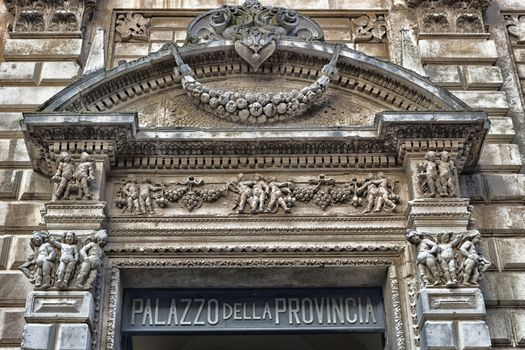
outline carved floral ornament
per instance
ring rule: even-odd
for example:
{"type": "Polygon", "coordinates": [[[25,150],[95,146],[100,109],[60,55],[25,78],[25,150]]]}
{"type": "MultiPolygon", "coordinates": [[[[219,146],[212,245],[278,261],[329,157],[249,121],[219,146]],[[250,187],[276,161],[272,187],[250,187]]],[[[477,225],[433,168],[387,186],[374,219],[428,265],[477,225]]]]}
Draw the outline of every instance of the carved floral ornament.
{"type": "Polygon", "coordinates": [[[411,7],[415,8],[419,25],[419,31],[422,33],[485,33],[483,18],[483,13],[490,4],[491,0],[407,0],[407,4],[411,7]]]}
{"type": "Polygon", "coordinates": [[[264,177],[257,174],[251,177],[240,174],[234,179],[226,184],[209,186],[201,179],[191,176],[184,181],[180,181],[173,183],[161,183],[153,184],[150,179],[139,180],[133,175],[124,178],[115,198],[115,204],[122,209],[123,214],[134,215],[155,214],[155,207],[165,208],[171,203],[177,203],[183,208],[190,212],[199,208],[205,203],[212,203],[219,202],[224,199],[233,199],[235,203],[232,212],[239,214],[258,214],[267,213],[271,214],[279,212],[291,213],[295,205],[315,205],[324,211],[332,206],[345,204],[357,208],[361,208],[362,213],[395,213],[400,201],[399,190],[395,180],[380,172],[362,177],[354,177],[351,181],[340,184],[322,174],[315,178],[309,179],[308,184],[299,184],[292,180],[278,180],[274,177],[264,177]]]}
{"type": "Polygon", "coordinates": [[[6,6],[14,17],[11,27],[11,31],[16,33],[21,32],[76,32],[83,31],[87,21],[91,19],[96,0],[39,0],[35,1],[31,0],[6,0],[6,6]]]}
{"type": "Polygon", "coordinates": [[[90,236],[79,238],[75,232],[65,232],[60,236],[55,236],[43,231],[34,231],[30,243],[33,253],[19,268],[38,289],[47,289],[90,290],[93,286],[103,261],[104,253],[103,248],[107,242],[107,234],[105,230],[93,231],[90,236]]]}
{"type": "Polygon", "coordinates": [[[517,38],[517,44],[521,44],[525,43],[525,15],[506,15],[504,16],[507,29],[511,37],[517,38]]]}

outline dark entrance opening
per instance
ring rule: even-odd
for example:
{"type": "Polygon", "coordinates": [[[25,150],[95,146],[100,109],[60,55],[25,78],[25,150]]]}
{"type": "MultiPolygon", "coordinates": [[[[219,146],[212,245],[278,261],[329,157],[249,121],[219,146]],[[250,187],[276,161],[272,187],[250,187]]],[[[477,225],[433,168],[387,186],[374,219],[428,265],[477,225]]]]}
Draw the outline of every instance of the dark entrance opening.
{"type": "Polygon", "coordinates": [[[335,333],[331,334],[239,334],[217,335],[188,335],[166,336],[133,336],[128,338],[127,350],[247,350],[313,350],[379,350],[384,349],[384,336],[379,333],[335,333]]]}

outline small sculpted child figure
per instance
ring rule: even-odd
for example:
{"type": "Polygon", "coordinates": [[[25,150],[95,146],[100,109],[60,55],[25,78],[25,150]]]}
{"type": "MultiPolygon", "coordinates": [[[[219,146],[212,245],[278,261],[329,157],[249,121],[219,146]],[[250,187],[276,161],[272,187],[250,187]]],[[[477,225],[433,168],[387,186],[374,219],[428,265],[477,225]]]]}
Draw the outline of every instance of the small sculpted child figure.
{"type": "Polygon", "coordinates": [[[103,248],[107,242],[107,234],[105,230],[100,230],[95,233],[91,241],[82,248],[79,253],[81,262],[79,275],[76,280],[76,287],[83,289],[91,289],[97,275],[98,269],[102,262],[103,248]]]}
{"type": "Polygon", "coordinates": [[[76,236],[74,232],[65,232],[62,237],[62,242],[52,241],[51,240],[51,244],[61,250],[60,251],[59,265],[57,273],[57,277],[56,286],[62,289],[67,288],[77,263],[79,256],[78,249],[76,245],[77,241],[76,236]]]}

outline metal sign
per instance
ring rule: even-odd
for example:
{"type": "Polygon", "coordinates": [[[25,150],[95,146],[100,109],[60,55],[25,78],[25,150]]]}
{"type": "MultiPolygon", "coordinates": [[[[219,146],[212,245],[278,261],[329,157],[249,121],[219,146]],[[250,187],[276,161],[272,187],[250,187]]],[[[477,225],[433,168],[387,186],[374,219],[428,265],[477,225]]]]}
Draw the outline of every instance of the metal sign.
{"type": "Polygon", "coordinates": [[[319,288],[311,289],[201,289],[194,290],[140,289],[125,290],[124,297],[122,331],[130,333],[142,333],[146,332],[165,333],[203,331],[207,332],[268,331],[274,332],[287,331],[299,332],[304,331],[334,331],[383,332],[385,328],[384,309],[381,290],[372,288],[319,288]]]}

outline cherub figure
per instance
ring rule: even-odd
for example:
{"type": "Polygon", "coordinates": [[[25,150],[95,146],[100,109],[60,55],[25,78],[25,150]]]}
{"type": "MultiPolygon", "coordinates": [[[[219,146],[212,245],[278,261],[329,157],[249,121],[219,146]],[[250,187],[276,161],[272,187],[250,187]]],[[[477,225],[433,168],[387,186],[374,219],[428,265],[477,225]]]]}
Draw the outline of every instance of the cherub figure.
{"type": "Polygon", "coordinates": [[[63,198],[64,199],[69,199],[69,195],[72,187],[75,181],[74,177],[75,169],[75,165],[73,160],[68,152],[62,152],[58,159],[58,166],[57,171],[52,178],[53,181],[58,184],[55,190],[54,194],[57,199],[63,198]]]}
{"type": "Polygon", "coordinates": [[[59,288],[67,288],[68,285],[76,266],[79,257],[78,254],[78,249],[76,245],[77,241],[76,234],[73,232],[65,232],[62,237],[62,242],[51,240],[51,244],[60,250],[59,267],[58,266],[56,286],[59,288]]]}
{"type": "Polygon", "coordinates": [[[95,232],[92,238],[90,238],[86,245],[79,251],[80,260],[81,262],[78,276],[75,283],[77,288],[86,289],[90,290],[97,276],[98,269],[102,262],[103,248],[107,242],[107,234],[105,230],[100,230],[95,232]]]}
{"type": "Polygon", "coordinates": [[[90,183],[94,180],[94,171],[95,173],[94,163],[90,156],[87,152],[82,152],[80,158],[80,164],[78,165],[74,174],[78,189],[78,199],[86,198],[91,200],[92,196],[92,193],[89,188],[90,183]]]}
{"type": "Polygon", "coordinates": [[[440,184],[440,191],[439,195],[443,197],[456,195],[457,190],[455,181],[456,173],[456,168],[454,163],[451,159],[450,153],[444,151],[440,153],[440,158],[436,160],[437,167],[439,180],[440,184]]]}
{"type": "Polygon", "coordinates": [[[433,151],[428,151],[425,155],[425,160],[418,164],[419,177],[419,181],[422,191],[422,192],[426,192],[425,188],[427,188],[429,193],[429,197],[435,197],[437,193],[442,193],[441,186],[438,177],[438,173],[436,161],[436,153],[433,151]]]}
{"type": "Polygon", "coordinates": [[[123,187],[122,192],[127,204],[123,211],[128,210],[132,214],[136,212],[140,212],[140,205],[139,201],[140,195],[140,189],[135,176],[136,175],[130,174],[127,178],[124,188],[123,187]]]}
{"type": "Polygon", "coordinates": [[[437,254],[439,249],[437,244],[429,238],[422,238],[422,235],[418,232],[414,230],[409,230],[407,234],[407,238],[409,242],[417,246],[418,251],[417,260],[417,264],[420,274],[421,279],[425,285],[430,285],[432,280],[434,286],[441,284],[441,274],[439,270],[437,259],[437,254]]]}
{"type": "Polygon", "coordinates": [[[476,246],[481,240],[481,234],[476,230],[472,230],[470,234],[466,236],[459,249],[460,253],[463,258],[462,265],[462,276],[463,284],[470,286],[478,286],[478,281],[481,280],[483,274],[490,265],[490,262],[484,257],[478,253],[476,246]]]}
{"type": "Polygon", "coordinates": [[[254,178],[253,191],[253,200],[254,202],[252,206],[252,211],[254,206],[257,212],[264,212],[264,206],[266,202],[266,198],[268,193],[270,189],[268,185],[265,181],[262,176],[256,174],[254,178]]]}
{"type": "Polygon", "coordinates": [[[394,187],[390,180],[386,177],[383,172],[378,172],[377,175],[367,178],[357,191],[357,194],[366,193],[367,199],[367,204],[362,213],[379,212],[384,209],[390,211],[395,211],[397,206],[396,203],[400,197],[394,193],[393,188],[394,187]]]}
{"type": "Polygon", "coordinates": [[[30,245],[34,253],[29,257],[28,261],[21,265],[19,268],[29,279],[37,287],[48,288],[52,286],[52,272],[55,266],[56,257],[56,253],[53,247],[49,242],[49,237],[47,233],[39,231],[34,231],[30,241],[30,245]]]}
{"type": "Polygon", "coordinates": [[[441,232],[437,234],[438,252],[438,262],[441,269],[446,282],[446,287],[453,287],[457,286],[457,266],[455,258],[455,254],[454,250],[458,245],[462,237],[463,236],[459,235],[451,241],[453,234],[452,232],[441,232]]]}
{"type": "Polygon", "coordinates": [[[157,191],[162,189],[162,187],[152,185],[151,179],[145,179],[140,186],[139,191],[139,206],[141,214],[149,213],[150,214],[154,213],[152,202],[153,201],[152,196],[152,192],[157,191]]]}
{"type": "Polygon", "coordinates": [[[290,213],[291,209],[288,204],[289,203],[294,203],[291,196],[292,192],[290,188],[294,184],[291,182],[277,182],[275,177],[271,177],[269,186],[270,190],[270,198],[267,207],[266,212],[273,212],[278,210],[280,205],[286,213],[290,213]],[[287,204],[287,199],[289,200],[287,204]]]}
{"type": "Polygon", "coordinates": [[[254,199],[253,186],[255,185],[255,181],[245,181],[243,173],[237,176],[237,180],[230,184],[229,189],[239,194],[239,197],[236,206],[233,208],[236,209],[238,213],[242,213],[247,203],[249,204],[253,213],[257,212],[257,203],[254,199]]]}

